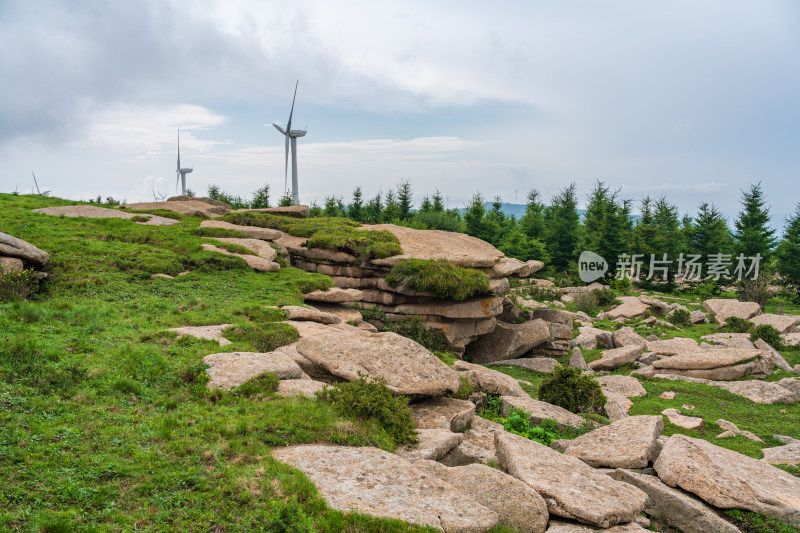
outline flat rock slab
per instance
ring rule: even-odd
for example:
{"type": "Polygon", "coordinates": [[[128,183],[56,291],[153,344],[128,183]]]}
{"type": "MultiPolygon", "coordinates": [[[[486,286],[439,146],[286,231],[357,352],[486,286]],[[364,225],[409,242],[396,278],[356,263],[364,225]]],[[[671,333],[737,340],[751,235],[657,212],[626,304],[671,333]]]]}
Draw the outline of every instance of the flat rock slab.
{"type": "Polygon", "coordinates": [[[517,366],[541,373],[552,373],[556,367],[562,366],[557,360],[547,357],[535,357],[533,358],[527,357],[525,358],[521,358],[496,361],[487,364],[492,365],[504,365],[517,366]]]}
{"type": "Polygon", "coordinates": [[[269,261],[274,261],[277,257],[277,250],[268,243],[260,239],[248,238],[236,238],[214,237],[215,240],[241,246],[251,251],[260,257],[269,261]]]}
{"type": "Polygon", "coordinates": [[[673,487],[679,487],[698,496],[711,505],[723,509],[744,509],[763,513],[783,521],[795,527],[800,527],[800,479],[764,462],[712,444],[706,441],[681,435],[673,435],[665,443],[654,467],[662,481],[673,487]]]}
{"type": "Polygon", "coordinates": [[[297,396],[302,396],[310,398],[314,398],[317,392],[322,391],[326,385],[324,382],[308,379],[289,379],[280,381],[276,394],[280,396],[288,397],[297,396]]]}
{"type": "Polygon", "coordinates": [[[20,259],[25,262],[38,266],[43,266],[49,261],[49,257],[48,253],[25,241],[5,233],[0,232],[0,255],[20,259]]]}
{"type": "MultiPolygon", "coordinates": [[[[593,528],[572,523],[564,522],[556,520],[551,520],[548,528],[545,532],[550,533],[593,533],[599,530],[593,528]]],[[[649,531],[636,523],[626,523],[602,530],[603,533],[639,533],[649,531]]]]}
{"type": "Polygon", "coordinates": [[[179,220],[153,215],[144,215],[140,213],[132,213],[119,210],[89,205],[78,205],[74,206],[62,206],[43,208],[32,210],[36,212],[49,215],[71,217],[96,218],[117,218],[130,219],[136,217],[146,217],[148,220],[136,223],[147,225],[166,226],[176,224],[179,220]]]}
{"type": "Polygon", "coordinates": [[[639,381],[636,377],[617,375],[599,376],[597,379],[604,391],[610,391],[619,394],[628,398],[637,397],[642,397],[646,396],[646,391],[639,381]]]}
{"type": "Polygon", "coordinates": [[[372,260],[373,264],[381,266],[393,266],[403,260],[412,258],[428,260],[433,259],[446,259],[457,266],[472,268],[491,268],[503,258],[504,254],[488,243],[480,239],[463,234],[438,230],[420,230],[388,224],[364,225],[360,229],[375,231],[383,230],[388,231],[397,237],[404,252],[402,255],[372,260]]]}
{"type": "Polygon", "coordinates": [[[235,213],[247,212],[264,213],[279,216],[286,216],[296,218],[308,218],[310,211],[309,206],[303,205],[294,205],[292,206],[285,206],[249,209],[240,209],[232,211],[235,213]]]}
{"type": "Polygon", "coordinates": [[[713,509],[694,496],[668,486],[655,476],[640,474],[626,469],[618,469],[611,475],[614,479],[630,484],[644,491],[648,496],[648,502],[644,512],[663,523],[686,533],[706,533],[710,532],[727,533],[741,533],[738,528],[723,518],[713,509]]]}
{"type": "Polygon", "coordinates": [[[268,372],[275,374],[280,379],[299,379],[303,373],[299,366],[286,354],[275,352],[263,353],[241,352],[214,353],[203,358],[203,363],[210,366],[205,370],[210,378],[207,385],[209,389],[221,389],[228,390],[240,386],[251,379],[268,372]]]}
{"type": "Polygon", "coordinates": [[[588,363],[589,368],[595,371],[602,370],[612,370],[634,362],[643,354],[643,350],[641,346],[635,345],[628,346],[604,351],[601,358],[588,363]]]}
{"type": "Polygon", "coordinates": [[[469,532],[484,531],[496,525],[499,519],[496,513],[482,506],[447,483],[418,469],[401,457],[375,448],[368,447],[352,448],[340,446],[307,445],[273,449],[272,456],[277,460],[288,464],[304,472],[315,484],[328,505],[334,509],[346,512],[355,511],[369,515],[396,519],[440,529],[446,532],[469,532]]]}
{"type": "Polygon", "coordinates": [[[423,315],[430,315],[454,319],[486,319],[502,314],[502,298],[495,296],[485,296],[459,302],[455,301],[445,301],[398,305],[393,308],[392,312],[400,314],[423,315]]]}
{"type": "Polygon", "coordinates": [[[734,423],[723,419],[717,419],[715,422],[720,428],[724,430],[724,433],[715,437],[716,438],[723,438],[729,436],[725,434],[730,434],[730,436],[740,435],[755,441],[762,442],[764,441],[752,432],[739,429],[734,423]]]}
{"type": "Polygon", "coordinates": [[[647,341],[646,348],[649,351],[664,355],[677,355],[685,352],[696,351],[698,347],[698,343],[694,339],[681,337],[674,337],[676,338],[653,341],[647,341]]]}
{"type": "Polygon", "coordinates": [[[443,457],[460,444],[463,439],[463,433],[452,433],[449,429],[434,428],[430,429],[421,429],[417,430],[417,437],[418,441],[416,444],[397,447],[396,454],[411,462],[423,460],[429,460],[436,461],[443,457]]]}
{"type": "Polygon", "coordinates": [[[533,533],[545,533],[549,516],[546,504],[541,496],[528,485],[496,469],[480,464],[475,464],[450,468],[439,463],[430,461],[419,461],[416,466],[458,490],[475,501],[498,514],[501,524],[520,532],[533,533]]]}
{"type": "Polygon", "coordinates": [[[663,428],[663,420],[661,416],[635,416],[622,419],[577,437],[565,452],[566,455],[576,457],[592,467],[621,468],[644,468],[655,459],[659,447],[657,441],[663,428]]]}
{"type": "Polygon", "coordinates": [[[788,389],[778,383],[758,380],[728,381],[718,381],[675,374],[667,373],[659,373],[654,376],[665,379],[685,381],[693,383],[699,383],[725,389],[732,393],[745,397],[756,403],[774,404],[775,403],[793,403],[800,400],[795,393],[788,389]]]}
{"type": "Polygon", "coordinates": [[[475,341],[466,346],[466,355],[472,362],[484,364],[500,360],[515,359],[534,348],[551,340],[550,326],[546,322],[540,319],[536,319],[518,324],[513,324],[497,321],[496,326],[493,331],[480,337],[475,341]]]}
{"type": "Polygon", "coordinates": [[[348,323],[356,326],[362,323],[363,319],[362,315],[358,310],[343,306],[344,305],[321,303],[314,302],[313,307],[324,313],[329,313],[339,317],[342,322],[348,323]]]}
{"type": "Polygon", "coordinates": [[[703,302],[703,306],[709,313],[713,313],[715,321],[719,324],[724,324],[728,318],[732,316],[748,320],[762,313],[759,303],[753,302],[744,302],[734,299],[710,299],[703,302]]]}
{"type": "Polygon", "coordinates": [[[501,412],[502,416],[508,416],[513,409],[521,409],[525,411],[529,414],[531,424],[537,425],[546,419],[553,419],[564,427],[571,426],[579,427],[586,421],[581,417],[563,408],[538,400],[532,398],[526,395],[525,397],[509,396],[501,396],[502,403],[501,412]]]}
{"type": "Polygon", "coordinates": [[[416,396],[442,396],[449,392],[457,392],[461,382],[455,371],[422,346],[412,340],[394,333],[370,333],[354,327],[340,328],[326,326],[318,332],[308,337],[301,336],[297,344],[298,352],[335,375],[347,380],[356,380],[361,373],[368,376],[384,378],[388,387],[395,393],[416,396]]]}
{"type": "Polygon", "coordinates": [[[605,348],[610,349],[614,347],[614,343],[612,333],[601,329],[588,326],[582,326],[578,328],[579,332],[578,336],[571,341],[571,345],[580,347],[586,349],[592,349],[605,348]]]}
{"type": "Polygon", "coordinates": [[[647,341],[642,337],[632,328],[628,326],[625,326],[614,332],[613,337],[615,347],[622,347],[634,345],[645,347],[647,341]]]}
{"type": "Polygon", "coordinates": [[[325,312],[315,308],[309,308],[297,306],[284,306],[280,309],[287,313],[287,320],[310,321],[328,325],[341,323],[343,321],[337,315],[325,312]]]}
{"type": "Polygon", "coordinates": [[[673,424],[686,429],[698,430],[702,429],[704,423],[702,418],[684,415],[676,409],[670,408],[671,409],[666,409],[661,412],[662,415],[667,416],[668,420],[673,424]]]}
{"type": "Polygon", "coordinates": [[[192,216],[198,216],[206,218],[214,218],[222,216],[230,210],[212,205],[202,201],[192,200],[183,200],[181,201],[153,202],[147,202],[130,204],[126,204],[125,207],[134,211],[167,210],[183,215],[192,216]]]}
{"type": "Polygon", "coordinates": [[[622,303],[616,307],[606,312],[607,319],[614,320],[621,318],[626,319],[643,316],[649,308],[649,306],[636,297],[625,297],[623,296],[618,298],[622,303]]]}
{"type": "Polygon", "coordinates": [[[458,432],[468,427],[475,414],[475,404],[467,400],[462,400],[451,398],[433,398],[411,403],[412,415],[416,424],[419,429],[446,429],[453,432],[458,432]]]}
{"type": "Polygon", "coordinates": [[[226,346],[232,344],[229,340],[223,337],[222,334],[226,329],[233,326],[233,324],[220,324],[218,325],[194,326],[188,326],[177,328],[171,328],[164,331],[175,332],[179,338],[185,336],[190,336],[200,339],[216,341],[222,346],[226,346]]]}
{"type": "Polygon", "coordinates": [[[201,222],[200,227],[212,229],[214,228],[240,232],[249,238],[271,241],[279,239],[283,234],[281,231],[273,229],[253,226],[246,226],[238,225],[218,220],[205,220],[201,222]]]}
{"type": "Polygon", "coordinates": [[[497,433],[496,442],[498,457],[508,473],[526,483],[543,497],[551,514],[568,518],[607,529],[618,524],[633,521],[645,507],[647,498],[645,493],[630,485],[615,481],[605,474],[599,473],[578,459],[562,454],[539,443],[507,432],[497,433]]]}
{"type": "Polygon", "coordinates": [[[767,448],[762,449],[763,456],[762,460],[771,464],[796,465],[800,465],[800,440],[790,438],[786,438],[787,444],[779,447],[767,448]]]}
{"type": "Polygon", "coordinates": [[[309,301],[329,303],[334,303],[357,302],[361,300],[362,295],[362,291],[355,289],[342,289],[337,287],[333,287],[325,290],[315,290],[304,295],[304,300],[309,301]]]}
{"type": "Polygon", "coordinates": [[[490,394],[526,397],[528,396],[520,386],[517,380],[506,374],[479,365],[460,360],[456,360],[452,367],[459,375],[464,377],[468,380],[470,384],[490,394]]]}
{"type": "Polygon", "coordinates": [[[705,350],[699,349],[670,357],[661,359],[653,363],[653,367],[657,369],[703,370],[735,365],[741,363],[752,360],[762,355],[761,350],[754,349],[721,348],[719,349],[709,349],[705,350]]]}
{"type": "Polygon", "coordinates": [[[256,255],[242,254],[233,253],[223,248],[210,244],[202,244],[202,249],[206,251],[210,251],[241,258],[251,268],[255,270],[267,272],[276,272],[280,269],[280,265],[272,261],[256,255]]]}

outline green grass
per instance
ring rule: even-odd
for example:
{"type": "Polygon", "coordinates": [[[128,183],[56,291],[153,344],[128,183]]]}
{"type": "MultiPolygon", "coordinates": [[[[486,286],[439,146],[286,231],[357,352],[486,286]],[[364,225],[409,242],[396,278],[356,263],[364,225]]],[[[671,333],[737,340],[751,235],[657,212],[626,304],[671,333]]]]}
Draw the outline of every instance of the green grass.
{"type": "Polygon", "coordinates": [[[250,255],[257,256],[258,254],[251,250],[251,249],[239,244],[231,243],[223,241],[214,240],[211,244],[218,247],[223,249],[231,253],[242,255],[250,255]]]}
{"type": "Polygon", "coordinates": [[[270,447],[320,442],[393,448],[393,440],[378,424],[343,417],[328,405],[315,400],[274,397],[269,378],[260,378],[230,393],[207,391],[202,357],[214,352],[249,351],[292,340],[293,332],[275,324],[281,313],[265,306],[303,303],[302,289],[330,286],[330,278],[287,267],[275,273],[253,272],[240,259],[202,251],[198,217],[181,217],[175,226],[142,226],[129,220],[52,217],[29,212],[32,208],[76,204],[61,199],[0,194],[0,228],[51,253],[50,279],[32,301],[0,302],[0,480],[0,530],[43,531],[231,531],[262,530],[275,531],[418,532],[432,529],[329,510],[305,475],[270,459],[270,447]],[[230,346],[161,332],[168,327],[233,323],[230,346]],[[174,279],[149,279],[150,272],[174,273],[192,271],[174,279]]]}
{"type": "Polygon", "coordinates": [[[487,275],[479,270],[457,267],[445,259],[433,260],[407,259],[397,263],[386,276],[386,282],[393,287],[404,284],[413,289],[432,294],[440,298],[462,300],[475,296],[489,293],[489,284],[487,275]]]}

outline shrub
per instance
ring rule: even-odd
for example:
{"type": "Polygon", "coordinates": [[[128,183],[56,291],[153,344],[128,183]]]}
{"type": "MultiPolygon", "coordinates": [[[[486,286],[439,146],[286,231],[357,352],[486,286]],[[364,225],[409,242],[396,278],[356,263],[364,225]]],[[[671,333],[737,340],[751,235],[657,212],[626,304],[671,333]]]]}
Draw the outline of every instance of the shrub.
{"type": "Polygon", "coordinates": [[[574,368],[561,366],[556,368],[552,374],[544,379],[539,388],[538,395],[540,400],[562,407],[574,413],[578,413],[582,410],[596,409],[605,405],[606,399],[599,384],[594,377],[581,375],[581,370],[574,368]]]}
{"type": "Polygon", "coordinates": [[[737,295],[740,300],[754,302],[758,303],[761,309],[764,310],[768,302],[772,296],[772,292],[770,288],[771,280],[771,276],[763,275],[756,280],[748,279],[744,279],[737,283],[736,289],[737,295]]]}
{"type": "Polygon", "coordinates": [[[721,284],[720,280],[716,280],[712,278],[703,281],[697,284],[693,287],[693,291],[700,299],[704,300],[714,298],[722,294],[721,284]]]}
{"type": "Polygon", "coordinates": [[[781,332],[771,325],[767,324],[762,324],[755,327],[752,331],[750,338],[751,342],[755,342],[760,338],[776,349],[781,346],[781,332]]]}
{"type": "Polygon", "coordinates": [[[722,329],[728,332],[742,333],[746,333],[750,331],[754,326],[754,324],[748,320],[738,317],[732,316],[727,318],[724,326],[722,329]]]}
{"type": "Polygon", "coordinates": [[[33,269],[25,269],[20,272],[5,272],[0,268],[0,303],[16,300],[24,300],[29,298],[37,292],[40,286],[39,280],[35,278],[33,269]]]}
{"type": "Polygon", "coordinates": [[[689,326],[691,322],[691,314],[688,310],[682,309],[677,309],[672,312],[670,319],[671,323],[677,326],[689,326]]]}
{"type": "Polygon", "coordinates": [[[478,295],[489,293],[489,282],[486,274],[478,270],[460,267],[454,265],[445,259],[431,260],[408,259],[398,262],[386,276],[386,281],[392,288],[402,284],[419,291],[430,293],[438,297],[462,300],[478,295]]]}
{"type": "Polygon", "coordinates": [[[459,376],[461,383],[457,392],[449,396],[456,399],[465,400],[473,393],[475,389],[473,385],[463,376],[459,376]]]}
{"type": "Polygon", "coordinates": [[[520,409],[515,409],[510,412],[503,425],[506,430],[510,432],[544,444],[548,446],[554,441],[560,438],[558,431],[559,425],[553,420],[546,419],[538,426],[530,426],[530,414],[520,409]]]}
{"type": "Polygon", "coordinates": [[[360,374],[357,380],[349,382],[336,384],[328,387],[317,393],[318,400],[328,403],[342,416],[363,420],[372,420],[385,430],[395,443],[417,443],[414,421],[408,403],[408,397],[400,395],[395,396],[387,386],[383,378],[373,378],[360,374]]]}
{"type": "Polygon", "coordinates": [[[538,301],[559,301],[561,297],[561,293],[557,290],[541,287],[534,285],[521,293],[531,299],[538,301]]]}
{"type": "Polygon", "coordinates": [[[629,277],[626,276],[621,278],[615,277],[610,280],[609,284],[612,290],[620,294],[624,294],[630,291],[632,285],[631,280],[629,277]]]}
{"type": "Polygon", "coordinates": [[[605,288],[601,289],[592,289],[591,294],[596,298],[597,304],[601,307],[609,307],[619,305],[620,301],[616,299],[616,294],[612,290],[605,288]]]}
{"type": "Polygon", "coordinates": [[[598,306],[597,298],[593,291],[586,291],[584,292],[580,292],[574,293],[574,298],[573,302],[579,312],[581,311],[591,316],[595,316],[598,306]]]}
{"type": "Polygon", "coordinates": [[[130,220],[134,222],[143,223],[148,221],[152,218],[149,216],[135,215],[137,216],[133,216],[130,220]]]}

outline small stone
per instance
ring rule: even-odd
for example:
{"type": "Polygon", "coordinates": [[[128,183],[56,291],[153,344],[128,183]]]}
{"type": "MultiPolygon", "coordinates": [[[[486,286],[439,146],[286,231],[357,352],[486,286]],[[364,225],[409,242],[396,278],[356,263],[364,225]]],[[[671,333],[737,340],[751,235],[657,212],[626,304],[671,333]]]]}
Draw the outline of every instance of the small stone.
{"type": "Polygon", "coordinates": [[[178,328],[172,328],[164,331],[174,332],[179,338],[187,336],[205,340],[217,341],[220,346],[227,346],[233,343],[221,335],[227,329],[234,326],[231,324],[220,324],[218,325],[196,326],[186,326],[178,328]]]}
{"type": "Polygon", "coordinates": [[[670,400],[675,398],[676,393],[673,391],[664,391],[659,397],[662,399],[670,400]]]}
{"type": "Polygon", "coordinates": [[[703,419],[698,417],[685,416],[676,409],[666,409],[661,412],[661,414],[667,416],[668,420],[673,424],[686,429],[699,430],[703,428],[703,419]]]}

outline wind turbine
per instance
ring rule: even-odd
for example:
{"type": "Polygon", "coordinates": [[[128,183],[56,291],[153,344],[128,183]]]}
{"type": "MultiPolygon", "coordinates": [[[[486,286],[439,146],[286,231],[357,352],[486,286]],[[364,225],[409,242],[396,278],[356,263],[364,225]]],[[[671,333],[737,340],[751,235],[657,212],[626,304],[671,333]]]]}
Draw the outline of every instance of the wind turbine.
{"type": "Polygon", "coordinates": [[[50,190],[46,189],[42,192],[39,188],[38,183],[35,176],[35,174],[32,170],[32,174],[35,186],[36,186],[37,194],[44,196],[50,196],[51,192],[50,190]]]}
{"type": "Polygon", "coordinates": [[[292,163],[292,200],[295,205],[299,205],[299,193],[298,188],[297,165],[296,142],[297,137],[302,137],[306,135],[307,131],[303,130],[291,130],[293,111],[299,79],[296,84],[292,105],[288,122],[285,131],[276,121],[272,124],[279,132],[285,136],[285,190],[288,177],[288,162],[290,143],[291,141],[292,163]]]}
{"type": "Polygon", "coordinates": [[[180,161],[180,128],[178,128],[178,153],[177,158],[176,181],[176,191],[177,189],[177,183],[179,179],[181,181],[182,191],[182,195],[185,196],[186,194],[186,174],[190,173],[194,170],[191,168],[181,168],[180,161]]]}

